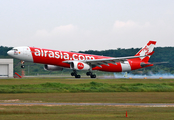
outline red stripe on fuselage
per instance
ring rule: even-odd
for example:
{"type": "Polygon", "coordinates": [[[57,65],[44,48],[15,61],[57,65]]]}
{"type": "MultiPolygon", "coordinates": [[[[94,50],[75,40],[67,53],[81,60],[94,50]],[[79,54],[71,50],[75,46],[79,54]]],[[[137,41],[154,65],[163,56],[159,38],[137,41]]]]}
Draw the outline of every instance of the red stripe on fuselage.
{"type": "Polygon", "coordinates": [[[142,61],[140,61],[140,60],[136,58],[136,61],[135,59],[129,60],[128,60],[131,67],[131,70],[135,70],[141,68],[142,68],[140,64],[142,61]]]}
{"type": "MultiPolygon", "coordinates": [[[[70,60],[90,60],[99,59],[103,59],[112,58],[110,57],[102,56],[86,54],[71,52],[61,51],[55,50],[45,49],[30,47],[31,53],[32,51],[33,61],[35,63],[39,63],[46,64],[55,65],[63,67],[70,68],[70,64],[66,63],[63,63],[63,61],[70,60]]],[[[109,63],[108,66],[103,64],[102,67],[98,67],[98,66],[93,68],[92,70],[96,70],[112,72],[122,72],[122,67],[120,62],[117,62],[116,65],[109,63]]],[[[131,67],[131,70],[133,70],[141,68],[140,63],[142,62],[139,58],[135,58],[135,59],[128,60],[129,63],[131,67]]]]}
{"type": "Polygon", "coordinates": [[[111,58],[109,57],[100,56],[94,55],[86,54],[71,52],[61,51],[55,50],[45,49],[30,47],[32,54],[33,58],[33,62],[38,63],[46,64],[57,65],[63,67],[68,67],[69,69],[70,65],[66,63],[63,63],[63,61],[70,60],[91,60],[98,59],[107,58],[111,58]]]}

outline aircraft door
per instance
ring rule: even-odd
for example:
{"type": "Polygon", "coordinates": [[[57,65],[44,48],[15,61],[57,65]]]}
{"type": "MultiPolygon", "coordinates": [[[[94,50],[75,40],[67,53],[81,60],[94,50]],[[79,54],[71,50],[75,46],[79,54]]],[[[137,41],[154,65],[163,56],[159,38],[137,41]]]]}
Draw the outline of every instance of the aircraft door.
{"type": "Polygon", "coordinates": [[[26,55],[27,55],[27,48],[23,48],[23,54],[26,55]]]}

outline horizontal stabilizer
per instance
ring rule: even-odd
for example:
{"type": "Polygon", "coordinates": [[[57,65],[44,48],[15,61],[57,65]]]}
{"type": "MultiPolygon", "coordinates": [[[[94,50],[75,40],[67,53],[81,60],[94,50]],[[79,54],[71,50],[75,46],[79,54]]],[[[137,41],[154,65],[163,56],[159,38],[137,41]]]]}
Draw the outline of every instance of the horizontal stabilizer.
{"type": "Polygon", "coordinates": [[[170,62],[150,62],[150,63],[155,65],[156,64],[161,64],[168,63],[170,62]]]}

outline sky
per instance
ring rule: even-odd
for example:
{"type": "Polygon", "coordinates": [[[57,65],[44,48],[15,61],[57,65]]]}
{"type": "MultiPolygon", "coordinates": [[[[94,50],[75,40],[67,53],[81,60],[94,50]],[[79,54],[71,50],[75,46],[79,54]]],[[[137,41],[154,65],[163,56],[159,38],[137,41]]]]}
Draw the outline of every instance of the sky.
{"type": "Polygon", "coordinates": [[[114,49],[123,48],[139,48],[144,46],[149,40],[153,40],[157,41],[157,47],[163,47],[170,46],[174,47],[174,0],[0,0],[0,46],[14,47],[21,46],[27,46],[68,51],[102,50],[114,49]]]}

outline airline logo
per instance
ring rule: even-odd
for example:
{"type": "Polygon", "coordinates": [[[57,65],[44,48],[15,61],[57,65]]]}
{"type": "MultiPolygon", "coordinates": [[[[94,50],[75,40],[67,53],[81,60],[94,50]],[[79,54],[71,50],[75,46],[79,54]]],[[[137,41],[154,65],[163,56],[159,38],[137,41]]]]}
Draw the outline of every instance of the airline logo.
{"type": "MultiPolygon", "coordinates": [[[[155,43],[156,45],[156,41],[149,41],[146,46],[141,49],[138,53],[137,55],[143,56],[146,55],[150,54],[153,50],[154,48],[155,43]]],[[[145,57],[142,57],[140,58],[141,60],[145,58],[145,57]]],[[[149,56],[146,57],[150,58],[149,56]]]]}
{"type": "Polygon", "coordinates": [[[142,49],[141,53],[142,51],[146,56],[149,52],[150,54],[149,49],[149,48],[150,47],[146,46],[142,49]]]}
{"type": "Polygon", "coordinates": [[[81,61],[86,60],[93,60],[95,59],[94,56],[86,55],[75,53],[71,53],[59,51],[48,50],[38,49],[34,49],[34,56],[44,57],[53,58],[59,59],[70,60],[83,60],[81,61]]]}
{"type": "Polygon", "coordinates": [[[84,64],[79,62],[77,65],[77,67],[80,71],[81,70],[84,68],[84,64]]]}

